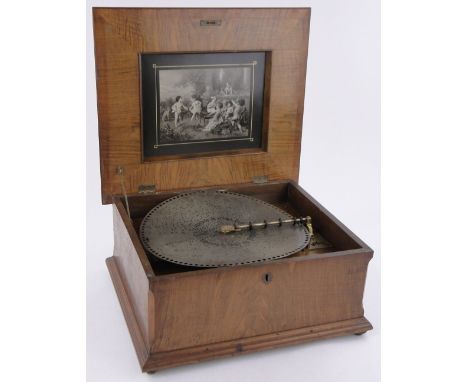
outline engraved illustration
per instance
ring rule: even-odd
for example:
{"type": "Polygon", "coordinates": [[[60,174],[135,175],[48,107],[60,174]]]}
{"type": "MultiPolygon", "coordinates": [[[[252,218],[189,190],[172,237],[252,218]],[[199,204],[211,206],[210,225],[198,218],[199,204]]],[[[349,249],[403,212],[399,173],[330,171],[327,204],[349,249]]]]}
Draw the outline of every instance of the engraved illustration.
{"type": "Polygon", "coordinates": [[[252,132],[252,107],[254,87],[254,66],[256,62],[244,64],[228,65],[158,66],[154,65],[158,112],[156,116],[157,137],[158,145],[185,144],[223,140],[250,140],[252,132]]]}

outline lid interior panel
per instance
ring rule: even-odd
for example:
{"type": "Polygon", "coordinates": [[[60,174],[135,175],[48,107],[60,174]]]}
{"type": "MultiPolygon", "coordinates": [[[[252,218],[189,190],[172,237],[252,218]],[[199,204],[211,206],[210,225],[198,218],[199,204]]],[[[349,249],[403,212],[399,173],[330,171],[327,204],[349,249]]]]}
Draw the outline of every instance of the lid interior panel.
{"type": "Polygon", "coordinates": [[[155,184],[159,191],[251,182],[254,176],[267,176],[269,180],[298,179],[310,13],[309,8],[253,9],[193,9],[147,8],[93,8],[101,170],[101,186],[103,203],[110,203],[113,195],[122,194],[121,179],[128,194],[137,193],[141,185],[155,184]],[[264,123],[265,145],[261,150],[210,153],[196,156],[149,161],[142,157],[142,141],[140,95],[140,54],[164,52],[227,52],[267,51],[269,60],[265,73],[264,123]],[[222,24],[215,26],[201,26],[201,20],[220,20],[222,24]]]}

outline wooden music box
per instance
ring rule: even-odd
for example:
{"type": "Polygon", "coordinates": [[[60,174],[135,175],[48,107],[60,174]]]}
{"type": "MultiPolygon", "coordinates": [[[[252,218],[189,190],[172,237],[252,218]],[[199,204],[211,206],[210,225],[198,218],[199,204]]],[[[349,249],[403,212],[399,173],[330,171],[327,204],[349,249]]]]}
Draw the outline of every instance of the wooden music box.
{"type": "Polygon", "coordinates": [[[299,167],[310,14],[310,9],[177,9],[93,8],[103,204],[113,203],[114,235],[114,252],[107,263],[143,372],[150,372],[169,367],[341,335],[361,334],[373,328],[364,315],[362,303],[367,267],[374,252],[297,184],[299,167]]]}

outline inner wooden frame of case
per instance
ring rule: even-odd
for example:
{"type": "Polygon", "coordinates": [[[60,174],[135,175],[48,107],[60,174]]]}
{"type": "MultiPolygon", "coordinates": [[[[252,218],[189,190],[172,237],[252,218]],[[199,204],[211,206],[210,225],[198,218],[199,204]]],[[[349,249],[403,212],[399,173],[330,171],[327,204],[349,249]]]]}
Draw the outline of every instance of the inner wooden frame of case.
{"type": "MultiPolygon", "coordinates": [[[[366,245],[352,233],[328,211],[303,190],[297,183],[289,181],[281,181],[268,184],[230,185],[222,189],[226,191],[239,193],[253,197],[274,205],[295,217],[304,216],[313,216],[312,221],[314,232],[320,234],[332,247],[316,249],[305,249],[282,260],[304,256],[308,256],[327,253],[338,253],[342,251],[367,249],[366,245]]],[[[193,189],[176,192],[166,192],[155,195],[140,196],[132,196],[128,197],[130,216],[129,220],[139,245],[143,247],[139,238],[139,231],[142,220],[153,207],[170,198],[176,196],[180,193],[194,191],[193,189]]],[[[160,275],[207,270],[207,268],[199,268],[179,265],[158,259],[148,251],[143,249],[146,258],[151,265],[152,270],[156,276],[160,275]]],[[[124,197],[119,197],[115,200],[127,217],[126,203],[124,197]]]]}

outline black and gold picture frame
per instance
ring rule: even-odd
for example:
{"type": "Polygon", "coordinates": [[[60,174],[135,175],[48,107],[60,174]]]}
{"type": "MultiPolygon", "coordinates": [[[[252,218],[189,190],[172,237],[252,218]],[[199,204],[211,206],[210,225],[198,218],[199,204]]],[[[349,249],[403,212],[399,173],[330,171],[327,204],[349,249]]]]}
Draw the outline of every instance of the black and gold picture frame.
{"type": "Polygon", "coordinates": [[[141,94],[143,153],[145,159],[161,156],[179,156],[247,149],[261,149],[263,142],[263,122],[265,75],[265,52],[223,52],[221,53],[145,53],[140,55],[141,71],[141,94]]]}

